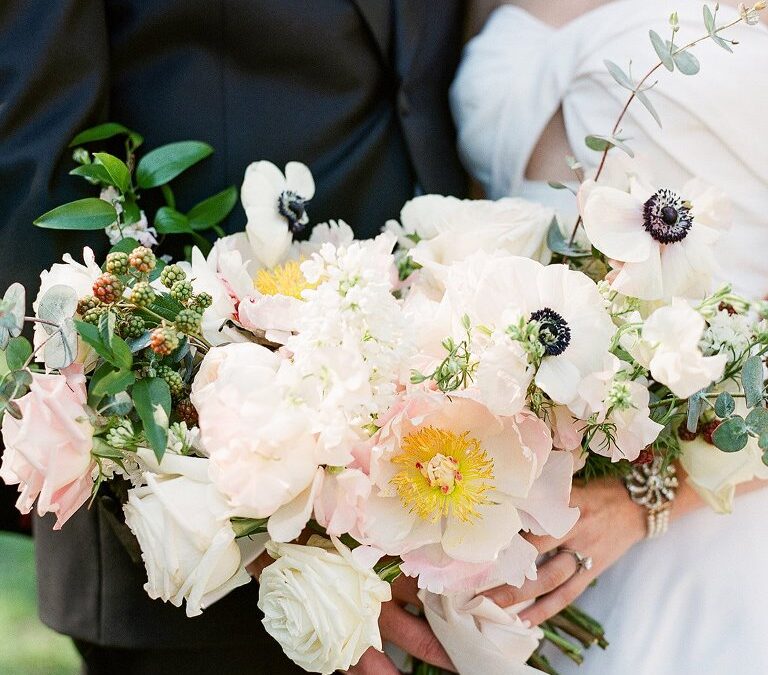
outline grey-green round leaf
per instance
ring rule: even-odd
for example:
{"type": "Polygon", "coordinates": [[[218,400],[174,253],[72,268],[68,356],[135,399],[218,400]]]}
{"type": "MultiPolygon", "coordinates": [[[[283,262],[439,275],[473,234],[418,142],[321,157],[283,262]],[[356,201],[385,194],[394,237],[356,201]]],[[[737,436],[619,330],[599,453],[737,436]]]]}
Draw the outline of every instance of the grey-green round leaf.
{"type": "Polygon", "coordinates": [[[18,282],[11,285],[6,291],[0,304],[0,349],[5,349],[8,343],[10,337],[17,337],[23,331],[26,297],[26,292],[24,286],[18,282]]]}
{"type": "Polygon", "coordinates": [[[675,65],[676,65],[679,71],[685,75],[694,75],[698,73],[700,69],[700,65],[698,59],[693,54],[688,51],[682,51],[676,53],[673,57],[675,65]]]}
{"type": "Polygon", "coordinates": [[[765,433],[768,433],[768,409],[761,407],[756,407],[748,414],[745,420],[747,427],[752,434],[758,437],[765,433]]]}
{"type": "Polygon", "coordinates": [[[735,401],[732,395],[728,392],[721,392],[715,402],[715,412],[718,417],[723,418],[731,417],[735,410],[735,401]]]}
{"type": "Polygon", "coordinates": [[[72,317],[66,317],[60,321],[60,328],[49,337],[44,348],[44,358],[46,367],[50,369],[60,369],[65,368],[73,363],[77,357],[78,349],[78,335],[74,325],[74,321],[72,317]]]}
{"type": "Polygon", "coordinates": [[[76,312],[78,300],[77,293],[72,287],[61,284],[51,287],[40,299],[37,312],[37,317],[45,321],[55,324],[57,326],[51,326],[45,323],[40,324],[49,335],[53,333],[62,320],[73,317],[76,312]]]}
{"type": "Polygon", "coordinates": [[[736,452],[742,450],[747,444],[749,437],[746,424],[743,418],[736,416],[725,421],[719,425],[713,434],[712,439],[716,447],[724,452],[736,452]]]}

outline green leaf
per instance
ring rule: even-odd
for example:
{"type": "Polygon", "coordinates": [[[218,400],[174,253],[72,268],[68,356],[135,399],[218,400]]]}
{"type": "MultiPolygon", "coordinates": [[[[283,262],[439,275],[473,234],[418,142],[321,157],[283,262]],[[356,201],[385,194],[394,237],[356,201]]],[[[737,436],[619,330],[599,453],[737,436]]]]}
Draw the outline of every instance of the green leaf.
{"type": "Polygon", "coordinates": [[[746,404],[748,408],[753,408],[761,403],[763,399],[763,370],[761,358],[755,355],[747,359],[743,367],[741,376],[743,389],[745,394],[746,404]]]}
{"type": "Polygon", "coordinates": [[[697,58],[693,54],[688,51],[681,51],[674,54],[673,59],[679,71],[685,75],[694,75],[698,73],[700,69],[700,65],[697,58]]]}
{"type": "Polygon", "coordinates": [[[159,234],[177,234],[186,233],[188,234],[192,232],[187,216],[168,206],[164,206],[157,210],[154,222],[154,226],[159,234]]]}
{"type": "Polygon", "coordinates": [[[670,43],[661,38],[655,31],[651,30],[650,29],[649,34],[651,42],[655,51],[663,65],[670,71],[674,71],[675,63],[671,55],[670,43]]]}
{"type": "Polygon", "coordinates": [[[135,383],[135,374],[129,370],[116,370],[112,368],[107,364],[103,364],[108,366],[108,371],[101,375],[97,381],[95,372],[90,389],[89,396],[93,396],[97,401],[107,395],[112,396],[124,391],[135,383]]]}
{"type": "Polygon", "coordinates": [[[706,389],[702,389],[691,396],[688,400],[688,407],[686,427],[689,432],[695,432],[697,429],[703,406],[704,394],[706,393],[706,389]]]}
{"type": "Polygon", "coordinates": [[[81,144],[99,140],[104,140],[119,135],[133,135],[141,139],[140,136],[123,125],[118,123],[111,122],[107,122],[85,130],[77,135],[70,143],[68,147],[73,147],[81,144]]]}
{"type": "MultiPolygon", "coordinates": [[[[768,451],[768,432],[763,432],[760,436],[758,440],[758,445],[761,450],[768,451]]],[[[765,453],[763,456],[763,461],[765,461],[765,453]]]]}
{"type": "Polygon", "coordinates": [[[119,337],[115,336],[112,342],[112,357],[111,362],[120,369],[127,370],[131,368],[133,361],[132,352],[126,341],[119,337]]]}
{"type": "Polygon", "coordinates": [[[79,176],[90,180],[90,182],[101,183],[112,185],[114,184],[106,168],[100,164],[86,164],[77,167],[69,172],[69,175],[79,176]]]}
{"type": "Polygon", "coordinates": [[[123,204],[124,213],[124,217],[123,219],[126,226],[137,222],[141,219],[141,211],[138,205],[132,197],[127,197],[123,204]]]}
{"type": "Polygon", "coordinates": [[[571,192],[575,195],[576,194],[575,190],[571,187],[565,184],[558,181],[548,181],[548,185],[552,188],[558,190],[567,190],[571,192]]]}
{"type": "Polygon", "coordinates": [[[268,518],[263,518],[259,519],[242,517],[234,517],[230,519],[236,538],[240,538],[256,534],[267,532],[267,528],[268,518]]]}
{"type": "Polygon", "coordinates": [[[102,341],[111,351],[112,348],[112,342],[115,336],[116,316],[114,312],[108,310],[99,317],[98,328],[102,341]]]}
{"type": "Polygon", "coordinates": [[[715,402],[715,414],[720,418],[726,418],[731,416],[735,410],[735,401],[732,395],[727,392],[720,393],[715,402]]]}
{"type": "Polygon", "coordinates": [[[733,50],[729,42],[720,37],[714,33],[710,36],[715,43],[717,45],[729,53],[733,53],[733,50]]]}
{"type": "Polygon", "coordinates": [[[64,230],[82,230],[87,231],[104,229],[117,219],[117,213],[112,204],[98,198],[86,198],[54,208],[36,219],[33,223],[41,228],[64,230]]]}
{"type": "Polygon", "coordinates": [[[559,226],[557,219],[553,218],[547,233],[547,244],[551,251],[570,258],[581,257],[585,257],[592,254],[574,246],[569,246],[559,226]]]}
{"type": "Polygon", "coordinates": [[[134,385],[132,390],[134,403],[136,411],[143,424],[145,437],[160,462],[166,450],[168,429],[168,422],[171,409],[171,397],[168,385],[162,378],[149,378],[140,380],[134,385]]]}
{"type": "Polygon", "coordinates": [[[658,113],[647,95],[644,91],[639,90],[635,93],[637,99],[648,111],[652,116],[660,128],[662,127],[661,119],[658,113]]]}
{"type": "MultiPolygon", "coordinates": [[[[151,311],[165,319],[172,322],[176,320],[178,314],[184,307],[169,295],[157,295],[154,301],[149,308],[151,311]]],[[[157,319],[151,319],[154,323],[157,319]]]]}
{"type": "Polygon", "coordinates": [[[725,452],[736,452],[742,450],[747,444],[749,437],[745,420],[739,416],[734,416],[719,425],[712,435],[712,439],[716,447],[725,452]]]}
{"type": "Polygon", "coordinates": [[[635,85],[629,75],[623,71],[623,69],[615,63],[609,60],[604,60],[603,62],[609,73],[619,85],[631,91],[635,91],[635,85]]]}
{"type": "Polygon", "coordinates": [[[197,141],[183,141],[162,146],[150,152],[139,161],[136,172],[137,181],[139,186],[146,189],[157,187],[170,181],[199,161],[207,157],[213,152],[213,148],[208,144],[197,141]]]}
{"type": "Polygon", "coordinates": [[[10,337],[16,337],[22,332],[24,324],[24,318],[26,307],[26,292],[25,287],[21,284],[15,281],[6,291],[0,303],[0,349],[6,349],[10,337]]]}
{"type": "Polygon", "coordinates": [[[703,5],[703,18],[706,30],[710,35],[714,32],[715,26],[715,21],[714,16],[708,5],[703,5]]]}
{"type": "Polygon", "coordinates": [[[768,433],[768,409],[761,407],[756,407],[747,415],[745,422],[750,432],[754,435],[758,437],[765,433],[768,433]]]}
{"type": "Polygon", "coordinates": [[[109,362],[113,357],[111,349],[103,341],[98,328],[94,325],[77,320],[75,320],[75,328],[84,342],[91,346],[104,360],[109,362]]]}
{"type": "Polygon", "coordinates": [[[97,163],[103,166],[107,172],[113,185],[115,186],[123,193],[127,192],[130,188],[131,178],[130,171],[125,163],[117,157],[107,153],[94,153],[94,157],[97,163]]]}
{"type": "Polygon", "coordinates": [[[129,253],[135,248],[139,246],[139,242],[133,238],[128,237],[121,240],[110,249],[110,253],[114,252],[118,252],[129,253]]]}
{"type": "Polygon", "coordinates": [[[33,351],[32,346],[26,338],[22,336],[17,336],[10,340],[5,352],[6,364],[10,370],[17,370],[22,368],[33,351]]]}
{"type": "Polygon", "coordinates": [[[119,460],[123,460],[123,453],[119,450],[111,446],[101,437],[94,437],[93,440],[92,454],[101,458],[119,460]]]}
{"type": "Polygon", "coordinates": [[[630,157],[634,157],[634,152],[620,139],[612,136],[590,135],[585,138],[585,143],[587,147],[595,151],[600,152],[606,151],[612,147],[616,147],[622,150],[630,157]]]}
{"type": "Polygon", "coordinates": [[[197,231],[207,229],[222,222],[229,214],[237,203],[238,197],[238,190],[234,185],[195,205],[186,215],[192,229],[197,231]]]}
{"type": "Polygon", "coordinates": [[[32,375],[28,370],[16,370],[9,373],[5,376],[0,384],[0,396],[9,401],[20,398],[28,392],[33,380],[32,375]]]}

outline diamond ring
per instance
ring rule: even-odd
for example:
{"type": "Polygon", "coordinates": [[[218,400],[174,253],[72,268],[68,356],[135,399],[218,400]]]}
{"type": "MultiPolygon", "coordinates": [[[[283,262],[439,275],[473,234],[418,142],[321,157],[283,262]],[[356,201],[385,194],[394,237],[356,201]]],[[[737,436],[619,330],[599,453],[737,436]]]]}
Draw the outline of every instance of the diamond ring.
{"type": "Polygon", "coordinates": [[[568,553],[574,556],[577,564],[577,568],[576,573],[580,573],[584,570],[590,570],[593,565],[593,561],[592,557],[583,555],[575,550],[567,548],[560,548],[559,551],[564,553],[568,553]]]}

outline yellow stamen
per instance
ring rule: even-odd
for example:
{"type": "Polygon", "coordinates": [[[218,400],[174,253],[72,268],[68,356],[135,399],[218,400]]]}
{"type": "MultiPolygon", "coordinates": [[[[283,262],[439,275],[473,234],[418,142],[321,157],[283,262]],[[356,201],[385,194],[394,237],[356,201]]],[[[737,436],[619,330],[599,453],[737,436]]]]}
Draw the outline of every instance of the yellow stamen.
{"type": "Polygon", "coordinates": [[[309,284],[300,269],[301,261],[298,261],[289,261],[282,265],[277,265],[272,270],[262,269],[257,272],[254,285],[257,290],[264,295],[282,295],[302,299],[302,291],[315,288],[318,284],[309,284]]]}
{"type": "Polygon", "coordinates": [[[391,481],[396,488],[404,507],[414,512],[425,521],[436,522],[440,517],[451,516],[465,522],[482,517],[476,507],[491,503],[485,494],[493,488],[493,462],[483,450],[479,442],[467,432],[459,434],[432,427],[424,427],[404,437],[401,446],[401,453],[390,460],[402,468],[391,481]]]}

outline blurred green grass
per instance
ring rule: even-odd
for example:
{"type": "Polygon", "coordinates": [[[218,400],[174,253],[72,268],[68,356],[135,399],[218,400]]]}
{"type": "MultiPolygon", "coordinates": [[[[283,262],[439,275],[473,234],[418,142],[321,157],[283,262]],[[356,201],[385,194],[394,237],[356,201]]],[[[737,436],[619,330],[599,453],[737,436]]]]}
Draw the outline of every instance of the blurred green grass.
{"type": "Polygon", "coordinates": [[[57,634],[40,623],[37,617],[33,542],[30,538],[0,532],[0,675],[76,675],[79,671],[79,662],[76,652],[70,640],[57,634]]]}

